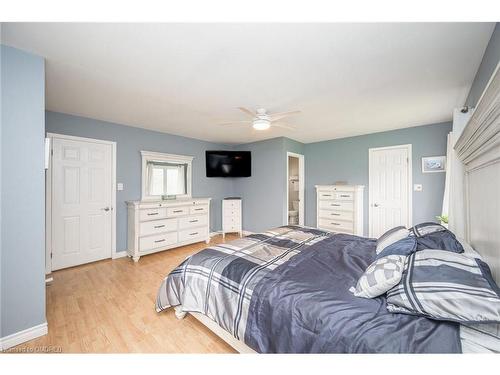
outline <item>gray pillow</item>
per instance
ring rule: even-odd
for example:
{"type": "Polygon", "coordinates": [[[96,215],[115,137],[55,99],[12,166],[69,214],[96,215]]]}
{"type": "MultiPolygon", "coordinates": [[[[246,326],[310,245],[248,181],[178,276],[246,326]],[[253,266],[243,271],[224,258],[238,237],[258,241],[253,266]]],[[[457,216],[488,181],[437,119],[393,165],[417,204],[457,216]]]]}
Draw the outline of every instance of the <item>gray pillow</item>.
{"type": "Polygon", "coordinates": [[[422,250],[412,254],[407,258],[400,282],[393,288],[387,292],[387,309],[392,312],[419,315],[438,320],[445,320],[465,323],[500,322],[500,290],[492,278],[488,265],[481,260],[469,256],[442,250],[422,250]]]}
{"type": "Polygon", "coordinates": [[[371,298],[376,297],[385,293],[399,283],[403,270],[406,256],[402,255],[388,255],[388,256],[375,260],[366,270],[359,280],[353,293],[356,297],[371,298]]]}
{"type": "Polygon", "coordinates": [[[377,241],[376,253],[378,254],[382,252],[385,248],[394,243],[400,240],[409,236],[409,230],[403,226],[399,226],[394,228],[393,228],[383,234],[377,241]]]}

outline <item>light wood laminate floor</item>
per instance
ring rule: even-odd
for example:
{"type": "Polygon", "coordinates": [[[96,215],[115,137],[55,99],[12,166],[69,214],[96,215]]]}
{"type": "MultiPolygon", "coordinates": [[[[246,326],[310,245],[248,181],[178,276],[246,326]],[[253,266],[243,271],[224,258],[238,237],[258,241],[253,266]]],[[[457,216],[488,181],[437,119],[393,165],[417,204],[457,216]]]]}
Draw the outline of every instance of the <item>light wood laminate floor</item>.
{"type": "MultiPolygon", "coordinates": [[[[179,321],[175,316],[173,309],[156,314],[154,307],[157,290],[163,278],[189,255],[204,249],[207,245],[203,242],[142,257],[137,264],[127,257],[113,260],[107,260],[53,272],[53,282],[47,288],[47,307],[48,335],[20,345],[14,349],[45,346],[60,347],[63,353],[109,353],[130,352],[151,353],[155,352],[168,353],[235,353],[231,347],[191,316],[179,321]]],[[[223,242],[221,235],[212,238],[212,243],[223,242]]],[[[228,235],[226,242],[237,237],[233,235],[228,235]]]]}

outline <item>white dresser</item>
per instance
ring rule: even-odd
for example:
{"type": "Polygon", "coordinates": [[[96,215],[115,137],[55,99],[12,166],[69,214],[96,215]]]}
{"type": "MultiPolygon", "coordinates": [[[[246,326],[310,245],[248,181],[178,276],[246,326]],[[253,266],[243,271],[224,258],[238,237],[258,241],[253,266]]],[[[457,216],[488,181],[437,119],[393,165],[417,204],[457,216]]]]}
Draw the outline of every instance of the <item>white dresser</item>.
{"type": "Polygon", "coordinates": [[[226,198],[222,200],[222,234],[224,239],[226,233],[237,232],[242,236],[242,202],[240,198],[226,198]]]}
{"type": "Polygon", "coordinates": [[[210,198],[198,198],[194,199],[180,199],[169,201],[127,201],[128,213],[128,255],[132,257],[135,262],[139,261],[140,256],[201,241],[210,242],[209,228],[210,218],[209,208],[210,204],[210,198]]]}
{"type": "Polygon", "coordinates": [[[317,205],[316,203],[317,213],[316,218],[317,228],[335,232],[351,234],[363,236],[363,196],[364,186],[360,185],[316,185],[317,205]]]}

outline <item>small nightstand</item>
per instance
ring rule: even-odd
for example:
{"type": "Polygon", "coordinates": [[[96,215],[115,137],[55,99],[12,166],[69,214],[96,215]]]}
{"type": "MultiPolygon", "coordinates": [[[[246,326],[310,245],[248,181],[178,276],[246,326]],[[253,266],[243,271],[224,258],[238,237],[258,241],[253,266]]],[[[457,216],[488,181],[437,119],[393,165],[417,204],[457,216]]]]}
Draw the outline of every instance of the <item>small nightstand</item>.
{"type": "Polygon", "coordinates": [[[222,234],[224,239],[226,233],[238,232],[242,238],[242,203],[241,198],[237,197],[229,197],[223,199],[222,204],[222,234]]]}

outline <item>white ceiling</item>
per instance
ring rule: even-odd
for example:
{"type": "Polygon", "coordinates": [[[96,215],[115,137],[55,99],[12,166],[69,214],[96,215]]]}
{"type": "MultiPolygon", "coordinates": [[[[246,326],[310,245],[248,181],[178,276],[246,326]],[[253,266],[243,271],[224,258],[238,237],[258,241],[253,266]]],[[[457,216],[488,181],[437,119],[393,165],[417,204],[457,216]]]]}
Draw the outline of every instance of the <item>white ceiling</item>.
{"type": "Polygon", "coordinates": [[[286,136],[305,143],[451,120],[453,108],[463,105],[494,27],[493,23],[349,24],[111,24],[3,23],[2,28],[2,43],[46,57],[46,108],[51,110],[201,139],[225,143],[242,143],[280,136],[286,136]],[[303,113],[287,121],[298,128],[295,132],[278,128],[258,133],[249,127],[236,126],[232,128],[219,126],[220,122],[248,119],[237,109],[240,105],[250,108],[264,107],[273,112],[299,109],[303,113]]]}

